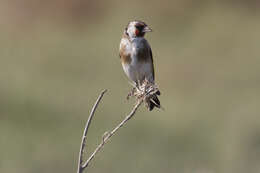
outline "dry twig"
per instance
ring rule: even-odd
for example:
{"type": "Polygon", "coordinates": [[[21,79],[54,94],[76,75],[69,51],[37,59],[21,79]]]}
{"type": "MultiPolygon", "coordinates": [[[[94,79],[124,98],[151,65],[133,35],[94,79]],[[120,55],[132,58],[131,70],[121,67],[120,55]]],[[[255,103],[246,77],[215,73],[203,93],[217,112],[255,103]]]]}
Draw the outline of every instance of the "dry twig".
{"type": "Polygon", "coordinates": [[[86,139],[88,131],[92,118],[93,117],[97,107],[103,96],[107,90],[103,90],[105,91],[102,91],[97,100],[92,109],[89,117],[85,127],[83,135],[81,144],[80,149],[79,156],[78,167],[78,171],[76,172],[81,173],[82,173],[85,168],[86,167],[82,166],[83,160],[83,154],[86,143],[86,139]]]}
{"type": "Polygon", "coordinates": [[[131,112],[126,116],[124,120],[115,127],[111,132],[107,132],[104,134],[101,142],[90,156],[86,161],[87,162],[83,163],[83,155],[84,149],[86,145],[86,138],[91,121],[97,107],[103,96],[107,90],[102,91],[96,102],[93,107],[85,127],[84,131],[80,148],[79,158],[78,165],[78,169],[77,173],[82,173],[87,166],[88,166],[90,162],[95,156],[104,146],[113,135],[118,131],[120,127],[121,127],[128,122],[127,121],[131,119],[135,114],[140,105],[146,100],[150,98],[152,94],[153,94],[159,89],[154,85],[144,83],[143,87],[139,88],[140,89],[135,88],[134,96],[136,96],[137,100],[137,102],[131,112]]]}

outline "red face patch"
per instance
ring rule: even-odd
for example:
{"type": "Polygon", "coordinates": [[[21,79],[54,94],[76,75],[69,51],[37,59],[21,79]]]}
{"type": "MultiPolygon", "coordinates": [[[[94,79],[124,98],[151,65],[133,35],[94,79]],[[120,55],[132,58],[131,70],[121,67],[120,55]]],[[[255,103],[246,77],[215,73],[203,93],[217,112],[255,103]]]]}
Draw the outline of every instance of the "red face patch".
{"type": "Polygon", "coordinates": [[[140,32],[137,28],[135,31],[135,35],[137,36],[141,33],[140,32]]]}

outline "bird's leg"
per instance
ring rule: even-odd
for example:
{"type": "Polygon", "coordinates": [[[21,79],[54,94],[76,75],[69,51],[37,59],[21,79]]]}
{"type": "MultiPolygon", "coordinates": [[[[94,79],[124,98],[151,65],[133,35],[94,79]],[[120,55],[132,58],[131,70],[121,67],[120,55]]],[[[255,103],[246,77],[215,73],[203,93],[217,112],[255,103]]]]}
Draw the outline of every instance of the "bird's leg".
{"type": "Polygon", "coordinates": [[[141,86],[141,81],[139,79],[137,82],[137,86],[141,86]]]}
{"type": "Polygon", "coordinates": [[[148,87],[148,82],[147,78],[145,78],[143,83],[144,87],[144,94],[146,94],[147,90],[149,86],[148,87]]]}

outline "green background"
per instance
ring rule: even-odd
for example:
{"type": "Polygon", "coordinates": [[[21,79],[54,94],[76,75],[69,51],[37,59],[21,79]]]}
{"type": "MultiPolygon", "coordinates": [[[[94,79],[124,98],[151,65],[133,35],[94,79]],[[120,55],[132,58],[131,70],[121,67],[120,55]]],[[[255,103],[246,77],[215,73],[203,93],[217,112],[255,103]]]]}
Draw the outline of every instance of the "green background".
{"type": "Polygon", "coordinates": [[[198,1],[186,0],[114,1],[46,0],[29,0],[17,1],[1,0],[0,5],[0,126],[0,173],[61,172],[76,172],[80,142],[84,127],[91,108],[102,89],[108,89],[95,115],[88,135],[87,154],[93,151],[105,132],[110,130],[121,121],[132,108],[135,100],[126,101],[126,96],[131,87],[122,69],[118,54],[119,43],[126,24],[131,20],[138,19],[144,21],[155,31],[146,35],[152,47],[154,57],[156,81],[162,93],[160,99],[165,111],[157,110],[149,112],[142,105],[134,118],[112,138],[102,151],[95,158],[86,171],[96,173],[107,172],[111,173],[156,172],[200,173],[260,173],[260,65],[260,3],[255,0],[244,1],[220,0],[198,1]]]}

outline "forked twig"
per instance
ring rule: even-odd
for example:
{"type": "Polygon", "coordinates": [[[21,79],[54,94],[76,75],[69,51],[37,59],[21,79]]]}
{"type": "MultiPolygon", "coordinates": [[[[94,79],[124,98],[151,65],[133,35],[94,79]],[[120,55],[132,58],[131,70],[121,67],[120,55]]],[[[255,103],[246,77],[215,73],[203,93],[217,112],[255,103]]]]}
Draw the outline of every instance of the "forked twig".
{"type": "Polygon", "coordinates": [[[103,136],[102,141],[97,147],[84,164],[83,163],[83,151],[86,145],[86,138],[89,126],[91,122],[91,120],[99,103],[103,96],[106,91],[105,89],[100,95],[97,100],[94,106],[93,107],[87,122],[82,139],[80,151],[79,156],[78,168],[78,172],[76,173],[82,173],[84,169],[88,166],[90,162],[94,157],[104,146],[108,141],[118,130],[121,127],[125,124],[126,124],[128,120],[129,120],[133,117],[137,110],[144,100],[145,99],[138,99],[137,103],[136,104],[132,110],[119,125],[118,125],[110,132],[106,132],[103,136]]]}
{"type": "Polygon", "coordinates": [[[151,97],[156,93],[159,91],[157,86],[155,84],[151,83],[147,80],[143,80],[145,81],[140,85],[139,86],[134,88],[129,96],[135,96],[137,100],[136,104],[130,113],[126,116],[124,120],[115,127],[111,132],[107,132],[103,135],[102,140],[101,142],[90,156],[86,161],[87,162],[83,163],[83,157],[84,149],[86,145],[86,138],[90,124],[99,103],[107,90],[102,91],[92,109],[89,117],[85,127],[84,131],[80,148],[78,165],[78,169],[77,173],[82,173],[84,169],[88,166],[90,162],[95,156],[104,146],[108,141],[123,125],[127,123],[127,121],[131,119],[135,114],[140,105],[144,102],[145,102],[146,106],[150,106],[148,105],[151,100],[151,97]]]}

